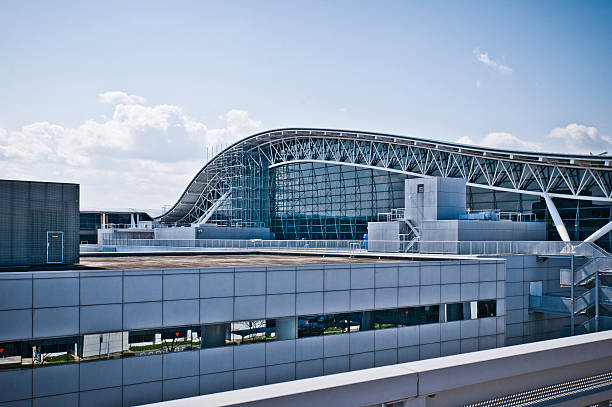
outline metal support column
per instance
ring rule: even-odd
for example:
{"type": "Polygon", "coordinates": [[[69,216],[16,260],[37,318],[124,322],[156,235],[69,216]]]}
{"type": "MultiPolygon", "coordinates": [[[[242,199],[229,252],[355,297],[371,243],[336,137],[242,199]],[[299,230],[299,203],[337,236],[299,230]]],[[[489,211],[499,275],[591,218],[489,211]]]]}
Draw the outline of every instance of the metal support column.
{"type": "Polygon", "coordinates": [[[599,312],[600,314],[599,305],[599,271],[596,271],[595,276],[595,332],[599,332],[599,312]]]}
{"type": "Polygon", "coordinates": [[[583,241],[586,242],[594,242],[603,236],[611,231],[612,231],[612,221],[610,221],[604,226],[589,236],[583,241]]]}
{"type": "Polygon", "coordinates": [[[548,194],[543,194],[549,212],[552,218],[558,232],[563,242],[570,242],[571,240],[561,218],[557,209],[552,200],[548,194]]]}
{"type": "Polygon", "coordinates": [[[574,281],[575,277],[574,272],[575,272],[574,267],[574,255],[572,254],[570,258],[570,271],[571,279],[570,284],[571,282],[570,289],[570,301],[571,305],[570,318],[570,335],[573,336],[575,335],[574,318],[575,311],[574,306],[574,281]]]}

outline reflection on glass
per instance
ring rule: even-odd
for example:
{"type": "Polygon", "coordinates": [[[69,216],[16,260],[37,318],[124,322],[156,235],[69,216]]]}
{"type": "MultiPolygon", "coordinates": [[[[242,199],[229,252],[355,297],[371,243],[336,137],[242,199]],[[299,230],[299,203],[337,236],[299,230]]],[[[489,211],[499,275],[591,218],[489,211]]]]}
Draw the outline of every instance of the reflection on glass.
{"type": "Polygon", "coordinates": [[[464,319],[464,310],[465,306],[464,303],[455,303],[451,304],[445,304],[446,310],[446,321],[449,322],[456,321],[460,321],[464,319]]]}
{"type": "Polygon", "coordinates": [[[478,301],[478,318],[492,317],[496,316],[496,300],[490,300],[486,301],[478,301]]]}
{"type": "Polygon", "coordinates": [[[409,326],[427,324],[439,322],[439,305],[432,305],[428,306],[424,306],[407,308],[400,309],[398,322],[400,326],[409,326]]]}
{"type": "Polygon", "coordinates": [[[78,337],[67,337],[65,338],[58,338],[39,340],[27,343],[22,351],[22,364],[26,365],[31,363],[32,366],[50,365],[68,363],[78,361],[78,337]]]}
{"type": "MultiPolygon", "coordinates": [[[[313,315],[275,319],[261,319],[202,325],[130,331],[87,334],[77,337],[69,337],[0,343],[0,369],[44,366],[92,360],[179,352],[232,345],[238,345],[278,340],[294,339],[297,333],[298,338],[356,332],[360,331],[436,323],[440,322],[440,304],[405,308],[343,313],[313,315]]],[[[496,317],[496,300],[486,300],[442,305],[445,312],[441,319],[448,322],[466,319],[496,317]]]]}
{"type": "Polygon", "coordinates": [[[384,329],[397,327],[398,321],[398,309],[392,309],[390,310],[383,310],[371,311],[370,314],[372,314],[373,318],[374,329],[384,329]]]}
{"type": "Polygon", "coordinates": [[[322,335],[342,333],[356,332],[361,330],[363,318],[363,313],[341,313],[337,314],[331,314],[304,316],[298,318],[298,337],[318,336],[322,335]]]}
{"type": "Polygon", "coordinates": [[[129,331],[129,336],[127,350],[123,353],[127,356],[139,356],[164,353],[178,352],[197,349],[201,347],[200,326],[188,326],[186,327],[178,327],[153,330],[133,331],[129,331]]]}
{"type": "Polygon", "coordinates": [[[260,320],[250,320],[233,322],[231,325],[231,336],[228,344],[244,344],[249,343],[262,342],[276,339],[275,336],[276,326],[274,320],[258,319],[260,320]]]}

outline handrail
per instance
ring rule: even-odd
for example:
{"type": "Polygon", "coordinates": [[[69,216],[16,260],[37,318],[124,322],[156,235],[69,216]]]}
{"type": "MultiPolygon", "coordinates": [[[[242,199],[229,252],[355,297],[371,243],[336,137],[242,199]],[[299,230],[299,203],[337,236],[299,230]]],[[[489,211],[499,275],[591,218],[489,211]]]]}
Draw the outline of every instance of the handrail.
{"type": "Polygon", "coordinates": [[[416,245],[414,241],[380,240],[272,240],[250,239],[130,239],[104,235],[101,244],[107,246],[148,247],[173,247],[230,249],[234,248],[297,249],[354,250],[354,243],[359,243],[362,249],[374,252],[403,252],[433,254],[486,255],[533,255],[603,257],[602,251],[593,250],[592,245],[585,245],[581,242],[535,241],[419,241],[416,245]],[[409,244],[413,249],[405,250],[409,244]]]}
{"type": "MultiPolygon", "coordinates": [[[[572,302],[570,297],[555,295],[548,295],[530,295],[530,310],[537,312],[543,312],[568,315],[571,313],[572,306],[572,302]]],[[[596,288],[594,287],[586,291],[580,295],[574,298],[574,313],[580,313],[585,311],[595,305],[595,292],[596,288]]]]}

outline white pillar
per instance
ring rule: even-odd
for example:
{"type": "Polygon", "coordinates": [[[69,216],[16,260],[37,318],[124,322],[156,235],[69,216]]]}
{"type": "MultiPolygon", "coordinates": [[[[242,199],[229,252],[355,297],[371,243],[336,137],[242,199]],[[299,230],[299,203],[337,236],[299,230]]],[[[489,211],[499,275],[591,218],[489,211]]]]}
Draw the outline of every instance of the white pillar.
{"type": "Polygon", "coordinates": [[[611,231],[612,231],[612,221],[610,221],[610,222],[589,236],[583,241],[586,242],[594,242],[603,236],[611,231]]]}
{"type": "Polygon", "coordinates": [[[130,226],[131,228],[135,228],[136,224],[135,226],[134,214],[132,213],[130,213],[130,226]]]}
{"type": "Polygon", "coordinates": [[[571,240],[560,216],[555,205],[552,200],[548,194],[543,194],[549,212],[552,218],[558,232],[563,242],[570,242],[571,240]]]}

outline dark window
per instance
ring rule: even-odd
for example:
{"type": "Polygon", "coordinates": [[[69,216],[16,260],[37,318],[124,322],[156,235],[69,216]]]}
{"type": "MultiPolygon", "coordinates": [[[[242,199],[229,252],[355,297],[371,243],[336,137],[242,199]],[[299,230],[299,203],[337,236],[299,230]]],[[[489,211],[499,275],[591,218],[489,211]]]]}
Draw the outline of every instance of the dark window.
{"type": "Polygon", "coordinates": [[[446,321],[449,322],[455,321],[459,321],[464,319],[464,303],[455,303],[453,304],[447,304],[446,307],[446,321]]]}
{"type": "Polygon", "coordinates": [[[398,318],[398,309],[393,309],[391,310],[383,310],[371,311],[370,313],[372,316],[374,327],[374,329],[381,329],[392,328],[397,326],[398,318]]]}
{"type": "Polygon", "coordinates": [[[478,301],[478,318],[495,317],[496,315],[496,300],[491,300],[487,301],[478,301]]]}
{"type": "Polygon", "coordinates": [[[399,310],[399,326],[408,326],[435,323],[439,323],[439,305],[431,305],[429,306],[414,307],[408,308],[404,308],[399,310]]]}

